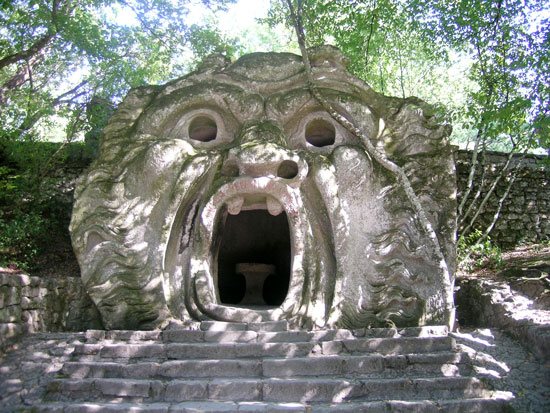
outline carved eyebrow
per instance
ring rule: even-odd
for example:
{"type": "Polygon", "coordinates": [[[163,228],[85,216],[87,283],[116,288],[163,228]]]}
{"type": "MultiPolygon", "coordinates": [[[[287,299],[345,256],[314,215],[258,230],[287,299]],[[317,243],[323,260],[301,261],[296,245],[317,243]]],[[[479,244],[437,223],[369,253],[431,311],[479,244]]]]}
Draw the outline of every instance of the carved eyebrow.
{"type": "MultiPolygon", "coordinates": [[[[309,91],[306,87],[301,87],[286,91],[282,91],[271,94],[266,99],[266,113],[268,117],[274,118],[285,124],[292,120],[296,115],[308,107],[312,108],[316,107],[318,112],[326,112],[311,95],[309,91]]],[[[323,87],[319,88],[319,92],[327,99],[333,102],[337,110],[343,106],[334,98],[343,97],[347,99],[361,99],[348,88],[336,87],[342,85],[324,84],[323,87]]]]}
{"type": "Polygon", "coordinates": [[[265,101],[266,112],[266,116],[275,118],[285,124],[305,107],[315,103],[307,88],[299,88],[288,91],[282,91],[268,96],[265,101]]]}
{"type": "Polygon", "coordinates": [[[194,108],[209,108],[218,111],[222,117],[241,123],[248,117],[259,117],[263,112],[263,98],[258,95],[249,93],[243,89],[227,84],[216,82],[203,82],[187,85],[159,98],[145,110],[138,120],[137,129],[139,133],[156,135],[169,128],[168,124],[172,123],[188,111],[194,108]]]}

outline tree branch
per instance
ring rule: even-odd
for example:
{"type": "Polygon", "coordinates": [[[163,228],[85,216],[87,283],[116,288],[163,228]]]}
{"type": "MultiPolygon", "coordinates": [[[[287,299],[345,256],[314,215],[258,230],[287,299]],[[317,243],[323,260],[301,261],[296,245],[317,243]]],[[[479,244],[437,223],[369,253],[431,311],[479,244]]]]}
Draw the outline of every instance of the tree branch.
{"type": "Polygon", "coordinates": [[[301,1],[299,0],[296,13],[291,0],[286,0],[297,36],[302,56],[307,83],[311,93],[317,101],[331,116],[351,133],[360,139],[364,146],[367,154],[376,161],[383,167],[393,173],[402,187],[418,218],[420,224],[426,234],[432,243],[431,248],[439,263],[439,270],[441,271],[442,281],[445,285],[445,304],[446,322],[452,330],[454,324],[453,287],[454,282],[451,278],[450,272],[435,232],[425,213],[420,201],[403,169],[388,159],[380,152],[376,149],[367,136],[333,108],[331,104],[322,96],[315,84],[305,43],[305,38],[301,16],[301,1]]]}
{"type": "Polygon", "coordinates": [[[136,8],[127,1],[123,0],[119,0],[119,2],[129,8],[134,14],[140,23],[143,28],[149,32],[152,36],[166,47],[168,46],[162,35],[156,30],[150,26],[149,22],[144,19],[144,18],[136,8]]]}
{"type": "MultiPolygon", "coordinates": [[[[58,102],[62,102],[62,99],[74,93],[87,84],[88,84],[88,80],[85,79],[80,83],[73,88],[57,96],[52,102],[53,106],[58,104],[58,102]]],[[[85,93],[85,91],[74,96],[70,99],[71,101],[75,98],[85,93]]]]}
{"type": "Polygon", "coordinates": [[[470,257],[474,251],[473,247],[481,244],[488,236],[494,227],[500,216],[500,214],[504,202],[507,198],[509,194],[511,188],[517,177],[518,172],[519,168],[527,154],[527,149],[526,149],[517,163],[511,173],[510,179],[507,186],[505,191],[499,200],[497,209],[493,217],[491,222],[485,230],[481,237],[477,240],[471,248],[469,248],[468,253],[461,260],[459,264],[461,266],[468,261],[470,257]]]}
{"type": "MultiPolygon", "coordinates": [[[[70,90],[61,94],[52,100],[49,104],[52,107],[56,107],[62,104],[66,104],[68,105],[74,103],[74,100],[81,96],[85,95],[87,92],[86,90],[76,94],[75,93],[82,87],[89,82],[85,80],[70,90]],[[74,95],[67,99],[63,99],[72,94],[74,95]]],[[[21,133],[25,132],[32,128],[46,113],[43,111],[37,111],[29,116],[27,116],[18,128],[21,133]]]]}
{"type": "Polygon", "coordinates": [[[374,24],[376,16],[376,0],[375,0],[372,12],[372,16],[371,21],[369,33],[367,41],[366,51],[365,60],[365,67],[368,71],[368,66],[369,52],[370,44],[374,30],[374,24]]]}
{"type": "Polygon", "coordinates": [[[7,66],[18,62],[22,60],[27,60],[31,58],[47,46],[50,42],[56,35],[58,31],[58,22],[57,15],[59,4],[59,0],[53,0],[52,5],[52,12],[51,10],[52,22],[56,29],[51,31],[51,29],[31,46],[27,49],[13,54],[0,59],[0,70],[7,66]]]}
{"type": "MultiPolygon", "coordinates": [[[[462,224],[465,221],[472,211],[476,202],[480,196],[485,185],[486,167],[485,169],[486,151],[486,138],[484,132],[482,132],[483,136],[482,140],[481,161],[480,165],[481,169],[481,176],[480,183],[476,192],[464,214],[462,208],[459,208],[458,213],[458,232],[461,233],[462,224]]],[[[472,162],[466,191],[462,199],[461,205],[463,208],[474,186],[473,181],[477,167],[477,153],[472,154],[472,162]]],[[[478,130],[479,135],[480,130],[478,130]]]]}
{"type": "Polygon", "coordinates": [[[502,168],[490,187],[488,192],[485,195],[483,199],[476,212],[466,227],[461,233],[466,234],[473,226],[477,220],[495,189],[500,180],[503,176],[505,171],[507,171],[514,154],[514,148],[509,154],[506,162],[503,168],[502,168]]]}
{"type": "Polygon", "coordinates": [[[486,150],[487,152],[486,144],[486,140],[484,137],[483,142],[483,146],[481,154],[481,162],[480,167],[482,172],[481,173],[480,184],[479,182],[478,188],[466,211],[461,215],[459,215],[457,229],[458,227],[458,233],[466,235],[466,233],[462,232],[463,224],[473,211],[477,201],[480,197],[484,188],[487,174],[486,161],[486,150]]]}
{"type": "Polygon", "coordinates": [[[49,42],[55,37],[55,33],[47,33],[30,47],[26,50],[7,56],[0,60],[0,70],[7,66],[11,64],[16,63],[22,60],[31,58],[35,55],[41,50],[46,47],[49,42]]]}
{"type": "Polygon", "coordinates": [[[479,143],[481,139],[481,129],[478,129],[474,146],[472,153],[471,164],[469,175],[465,192],[462,196],[461,202],[458,206],[458,212],[457,214],[460,221],[463,209],[473,187],[473,181],[475,174],[477,164],[477,160],[479,143]]]}
{"type": "Polygon", "coordinates": [[[404,83],[404,79],[403,66],[402,59],[401,50],[399,47],[398,52],[399,61],[400,73],[400,83],[402,94],[402,98],[405,99],[406,97],[404,83]]]}

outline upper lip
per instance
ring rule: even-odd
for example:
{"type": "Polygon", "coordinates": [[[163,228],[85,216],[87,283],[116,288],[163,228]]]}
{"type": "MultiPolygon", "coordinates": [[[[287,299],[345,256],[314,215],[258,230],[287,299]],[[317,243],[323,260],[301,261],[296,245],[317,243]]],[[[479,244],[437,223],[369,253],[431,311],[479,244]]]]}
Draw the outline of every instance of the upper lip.
{"type": "Polygon", "coordinates": [[[292,209],[292,204],[290,201],[289,189],[287,185],[277,180],[265,177],[253,178],[244,177],[239,178],[220,187],[217,192],[213,195],[211,201],[217,210],[225,204],[229,213],[233,215],[239,214],[241,210],[247,210],[266,209],[272,215],[278,215],[284,210],[292,209]]]}
{"type": "Polygon", "coordinates": [[[270,214],[274,216],[278,215],[283,211],[283,207],[279,201],[270,195],[256,194],[259,196],[241,195],[237,195],[227,200],[226,204],[228,212],[232,215],[237,215],[243,210],[257,210],[261,209],[263,210],[267,209],[270,214]]]}

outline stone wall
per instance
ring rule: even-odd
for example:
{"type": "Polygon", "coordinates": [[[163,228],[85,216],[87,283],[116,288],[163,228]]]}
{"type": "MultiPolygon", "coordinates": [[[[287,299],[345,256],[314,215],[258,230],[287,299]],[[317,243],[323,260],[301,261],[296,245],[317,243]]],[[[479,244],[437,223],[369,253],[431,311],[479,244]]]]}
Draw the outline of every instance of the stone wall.
{"type": "MultiPolygon", "coordinates": [[[[504,201],[499,220],[490,235],[491,239],[505,249],[521,243],[542,242],[550,240],[550,168],[543,163],[547,156],[529,155],[523,160],[517,177],[506,200],[504,201]]],[[[477,227],[484,230],[492,220],[498,206],[499,199],[505,191],[509,181],[508,175],[500,181],[488,203],[486,210],[479,218],[477,227]]],[[[472,152],[460,150],[455,153],[459,195],[458,193],[459,202],[467,184],[470,169],[472,152]]],[[[486,183],[482,192],[482,198],[489,186],[506,162],[506,154],[497,152],[488,152],[486,156],[486,183]]],[[[480,184],[482,175],[480,167],[476,172],[474,189],[470,196],[473,196],[480,184]]],[[[514,156],[512,163],[517,163],[519,156],[514,156]]]]}
{"type": "Polygon", "coordinates": [[[81,331],[91,328],[102,328],[100,318],[96,308],[89,297],[85,292],[79,277],[72,277],[65,279],[42,278],[20,274],[0,273],[0,348],[4,348],[23,334],[44,331],[81,331]]]}

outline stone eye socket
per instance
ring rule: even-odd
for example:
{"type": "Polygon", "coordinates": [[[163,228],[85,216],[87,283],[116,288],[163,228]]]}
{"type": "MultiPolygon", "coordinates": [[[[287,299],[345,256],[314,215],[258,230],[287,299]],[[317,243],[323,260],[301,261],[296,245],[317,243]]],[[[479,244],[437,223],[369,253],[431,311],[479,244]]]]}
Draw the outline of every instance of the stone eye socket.
{"type": "Polygon", "coordinates": [[[328,121],[323,119],[313,119],[306,125],[305,136],[306,141],[312,145],[317,147],[321,147],[333,145],[335,143],[336,131],[334,125],[328,121]]]}
{"type": "Polygon", "coordinates": [[[215,140],[217,136],[217,131],[218,131],[216,122],[211,118],[207,116],[199,115],[192,119],[189,124],[188,133],[190,139],[202,142],[209,142],[215,140]]]}
{"type": "Polygon", "coordinates": [[[297,163],[293,161],[289,160],[284,160],[279,166],[277,170],[277,176],[286,179],[291,179],[297,176],[299,171],[299,168],[297,163]]]}

